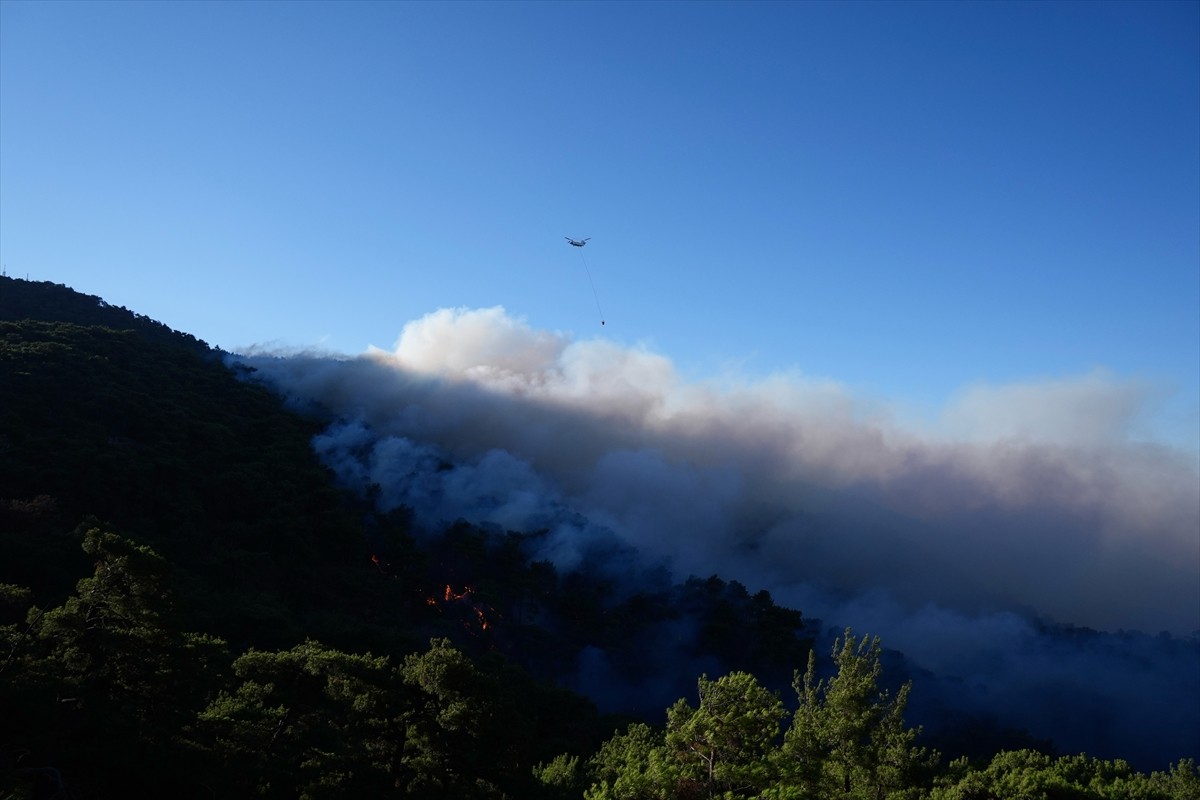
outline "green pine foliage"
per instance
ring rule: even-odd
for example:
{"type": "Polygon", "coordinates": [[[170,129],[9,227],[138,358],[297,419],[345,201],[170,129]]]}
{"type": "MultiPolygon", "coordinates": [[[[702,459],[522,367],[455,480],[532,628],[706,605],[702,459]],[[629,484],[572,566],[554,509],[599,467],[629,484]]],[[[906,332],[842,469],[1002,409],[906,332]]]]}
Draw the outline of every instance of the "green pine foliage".
{"type": "Polygon", "coordinates": [[[0,708],[4,708],[3,755],[14,769],[52,769],[72,786],[78,786],[99,797],[119,796],[129,784],[155,792],[170,791],[189,771],[187,754],[173,745],[174,732],[190,723],[196,710],[220,678],[225,657],[224,642],[207,635],[182,631],[166,578],[170,566],[153,551],[102,527],[83,527],[83,549],[95,560],[94,573],[78,582],[75,592],[54,608],[30,607],[22,623],[0,626],[0,708]]]}
{"type": "Polygon", "coordinates": [[[848,628],[831,653],[838,672],[827,680],[816,680],[816,658],[811,654],[805,674],[796,676],[795,685],[799,703],[792,726],[786,734],[782,751],[790,772],[790,782],[802,786],[812,795],[878,800],[904,797],[932,766],[937,757],[914,744],[921,731],[905,727],[904,713],[911,684],[904,684],[894,696],[879,687],[882,674],[880,641],[864,636],[857,644],[848,628]]]}
{"type": "Polygon", "coordinates": [[[857,642],[848,628],[831,653],[835,672],[829,679],[815,679],[815,655],[795,683],[798,704],[792,714],[750,674],[735,672],[713,681],[700,678],[697,707],[682,699],[666,711],[665,729],[655,729],[639,722],[612,736],[588,762],[592,783],[584,792],[585,800],[977,800],[1197,800],[1200,796],[1200,770],[1192,759],[1180,760],[1166,772],[1138,773],[1123,761],[1105,761],[1082,755],[1055,757],[1034,750],[1003,751],[981,766],[960,758],[942,767],[939,754],[916,745],[921,731],[903,723],[909,685],[894,694],[880,688],[882,673],[880,640],[865,636],[857,642]]]}
{"type": "Polygon", "coordinates": [[[952,762],[946,772],[938,777],[930,794],[931,800],[1169,800],[1197,800],[1200,796],[1200,770],[1193,759],[1180,760],[1164,772],[1138,773],[1122,760],[1099,760],[1083,754],[1055,757],[1033,750],[1002,751],[980,769],[963,760],[952,762]]]}

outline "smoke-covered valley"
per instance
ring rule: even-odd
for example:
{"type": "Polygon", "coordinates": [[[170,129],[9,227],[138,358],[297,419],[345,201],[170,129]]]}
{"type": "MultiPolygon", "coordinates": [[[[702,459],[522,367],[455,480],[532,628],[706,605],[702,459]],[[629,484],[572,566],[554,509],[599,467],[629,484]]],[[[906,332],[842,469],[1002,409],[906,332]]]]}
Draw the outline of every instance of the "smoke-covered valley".
{"type": "MultiPolygon", "coordinates": [[[[332,421],[313,445],[344,484],[362,491],[377,484],[380,511],[406,505],[425,531],[460,518],[499,530],[540,531],[538,555],[565,571],[585,566],[633,581],[644,570],[665,567],[676,580],[718,574],[823,621],[827,636],[846,626],[881,636],[885,646],[902,652],[916,680],[911,707],[918,718],[986,713],[1068,750],[1129,759],[1155,768],[1200,752],[1200,494],[1196,455],[1131,437],[1151,390],[1101,372],[1036,385],[971,388],[950,402],[936,431],[901,425],[878,403],[865,401],[834,382],[789,373],[759,380],[686,381],[662,354],[534,329],[499,308],[442,310],[407,325],[392,351],[373,350],[361,356],[249,353],[238,358],[300,408],[322,410],[332,421]]],[[[579,669],[595,692],[609,680],[603,653],[589,653],[579,669]]],[[[671,701],[682,692],[668,685],[656,687],[671,701]]]]}

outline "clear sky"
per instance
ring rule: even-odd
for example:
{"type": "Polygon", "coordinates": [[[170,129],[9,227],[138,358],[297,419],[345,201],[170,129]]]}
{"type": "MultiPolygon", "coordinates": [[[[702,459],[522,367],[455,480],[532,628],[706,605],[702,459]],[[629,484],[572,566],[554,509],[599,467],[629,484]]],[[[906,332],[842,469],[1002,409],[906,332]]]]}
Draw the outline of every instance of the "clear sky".
{"type": "Polygon", "coordinates": [[[1195,450],[1200,396],[1200,3],[368,2],[0,2],[0,259],[8,275],[67,284],[231,350],[265,343],[357,354],[371,345],[391,348],[405,324],[442,307],[501,307],[533,328],[661,352],[689,377],[786,371],[832,380],[920,415],[931,415],[968,387],[1079,380],[1136,383],[1161,400],[1152,429],[1195,450]],[[563,237],[592,237],[583,254],[585,262],[563,237]]]}

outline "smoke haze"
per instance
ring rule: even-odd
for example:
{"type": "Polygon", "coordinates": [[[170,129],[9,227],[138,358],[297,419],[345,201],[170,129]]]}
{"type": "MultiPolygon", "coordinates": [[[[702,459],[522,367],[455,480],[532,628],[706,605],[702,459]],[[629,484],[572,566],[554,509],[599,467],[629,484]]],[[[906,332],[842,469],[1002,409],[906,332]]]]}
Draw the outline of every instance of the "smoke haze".
{"type": "MultiPolygon", "coordinates": [[[[548,530],[541,555],[567,571],[609,544],[628,545],[646,565],[665,565],[680,581],[692,574],[742,581],[750,590],[769,589],[776,601],[836,624],[879,635],[918,667],[936,674],[961,706],[1006,707],[1011,724],[1027,725],[1037,735],[1072,737],[1102,755],[1117,724],[1138,724],[1132,717],[1158,711],[1184,727],[1200,731],[1200,477],[1195,454],[1137,439],[1142,414],[1156,398],[1153,388],[1098,371],[1074,378],[1014,386],[972,386],[950,401],[935,431],[902,426],[877,402],[867,402],[833,381],[783,374],[756,381],[685,382],[666,357],[645,349],[539,331],[497,309],[442,309],[405,326],[394,349],[355,357],[246,355],[257,374],[300,406],[322,408],[335,419],[314,444],[321,456],[350,487],[379,484],[381,509],[410,505],[419,524],[431,529],[456,518],[512,530],[548,530]],[[1113,715],[1111,725],[1078,719],[1067,699],[1106,697],[1113,715]],[[1064,642],[1044,635],[1042,622],[1087,626],[1097,633],[1064,642]],[[1139,693],[1113,679],[1143,675],[1139,693]],[[1037,734],[1050,712],[1059,720],[1051,733],[1037,734]],[[1115,631],[1171,632],[1164,638],[1115,631]]],[[[1155,733],[1168,739],[1148,744],[1200,756],[1200,733],[1155,733]]]]}

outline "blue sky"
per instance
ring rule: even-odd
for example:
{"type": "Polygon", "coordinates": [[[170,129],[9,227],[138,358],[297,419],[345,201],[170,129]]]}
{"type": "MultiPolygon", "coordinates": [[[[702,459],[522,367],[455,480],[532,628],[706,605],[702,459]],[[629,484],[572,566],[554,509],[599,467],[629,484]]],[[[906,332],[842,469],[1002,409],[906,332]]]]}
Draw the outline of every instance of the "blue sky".
{"type": "Polygon", "coordinates": [[[919,415],[931,415],[965,387],[1062,381],[1096,374],[1148,386],[1161,401],[1151,429],[1195,450],[1200,399],[1200,3],[1164,3],[384,3],[30,3],[0,1],[0,259],[9,275],[65,283],[232,350],[263,343],[355,353],[393,345],[405,324],[442,307],[502,307],[532,327],[661,352],[689,377],[790,371],[835,381],[919,415]],[[607,324],[603,328],[580,256],[562,238],[592,237],[584,253],[607,324]]]}

